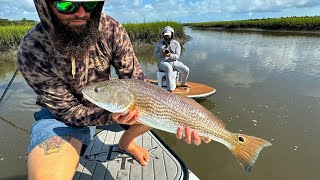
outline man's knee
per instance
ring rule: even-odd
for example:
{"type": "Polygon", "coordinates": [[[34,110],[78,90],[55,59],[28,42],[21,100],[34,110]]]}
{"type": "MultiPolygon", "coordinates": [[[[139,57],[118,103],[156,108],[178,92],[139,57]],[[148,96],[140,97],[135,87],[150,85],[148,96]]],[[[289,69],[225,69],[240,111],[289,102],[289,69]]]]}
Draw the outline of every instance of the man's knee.
{"type": "Polygon", "coordinates": [[[166,62],[163,62],[159,64],[159,69],[166,72],[173,71],[173,67],[171,66],[172,65],[166,62]]]}
{"type": "Polygon", "coordinates": [[[85,128],[77,127],[71,127],[62,122],[59,121],[55,119],[41,119],[37,121],[32,125],[31,132],[30,141],[28,149],[28,153],[38,145],[47,140],[47,139],[51,139],[53,137],[62,137],[67,134],[68,135],[78,140],[83,144],[84,144],[88,145],[93,138],[93,135],[95,131],[95,129],[90,127],[83,127],[85,128]]]}
{"type": "MultiPolygon", "coordinates": [[[[55,136],[48,139],[42,142],[35,147],[42,151],[44,155],[48,155],[56,153],[62,152],[66,149],[63,148],[72,149],[73,149],[77,152],[80,152],[82,144],[81,141],[69,135],[62,135],[58,136],[55,136]]],[[[33,151],[32,149],[31,153],[33,151]]]]}
{"type": "Polygon", "coordinates": [[[189,69],[187,66],[186,68],[182,68],[178,69],[178,72],[182,74],[187,75],[189,74],[189,69]]]}
{"type": "Polygon", "coordinates": [[[181,68],[180,72],[183,73],[189,74],[187,73],[189,73],[189,69],[186,65],[185,67],[181,68]]]}
{"type": "Polygon", "coordinates": [[[70,136],[55,136],[44,141],[36,146],[32,150],[28,155],[27,163],[28,169],[28,173],[29,179],[42,179],[42,177],[54,179],[71,179],[75,172],[79,161],[82,144],[79,140],[70,136]]]}

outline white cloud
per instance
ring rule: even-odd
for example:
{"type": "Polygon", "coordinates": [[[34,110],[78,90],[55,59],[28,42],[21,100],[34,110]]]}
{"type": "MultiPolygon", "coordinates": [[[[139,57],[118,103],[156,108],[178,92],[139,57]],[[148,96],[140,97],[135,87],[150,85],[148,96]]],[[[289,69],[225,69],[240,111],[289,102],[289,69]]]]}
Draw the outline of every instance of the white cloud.
{"type": "Polygon", "coordinates": [[[37,16],[34,5],[33,0],[21,0],[17,1],[13,0],[0,0],[1,5],[0,8],[0,18],[7,19],[20,19],[24,18],[31,19],[38,19],[37,16]]]}
{"type": "Polygon", "coordinates": [[[146,4],[143,9],[148,10],[146,11],[153,10],[154,9],[152,5],[150,4],[146,4]]]}

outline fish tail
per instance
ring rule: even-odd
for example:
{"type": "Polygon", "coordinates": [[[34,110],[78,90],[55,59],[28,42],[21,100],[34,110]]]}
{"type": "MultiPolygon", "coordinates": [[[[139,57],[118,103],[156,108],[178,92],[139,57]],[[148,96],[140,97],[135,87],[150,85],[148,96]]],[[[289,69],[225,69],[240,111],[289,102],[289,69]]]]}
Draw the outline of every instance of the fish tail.
{"type": "Polygon", "coordinates": [[[273,145],[269,142],[265,140],[256,137],[244,135],[242,134],[235,134],[236,136],[236,142],[231,145],[230,148],[232,152],[236,157],[240,163],[244,168],[244,170],[248,173],[250,173],[254,164],[257,159],[260,152],[264,147],[270,146],[273,145]]]}

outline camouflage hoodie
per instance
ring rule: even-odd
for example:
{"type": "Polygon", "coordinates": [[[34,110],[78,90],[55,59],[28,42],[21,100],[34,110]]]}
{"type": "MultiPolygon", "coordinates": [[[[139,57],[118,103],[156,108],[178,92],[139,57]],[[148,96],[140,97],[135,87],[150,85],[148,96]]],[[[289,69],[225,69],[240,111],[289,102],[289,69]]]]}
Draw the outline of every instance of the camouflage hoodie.
{"type": "Polygon", "coordinates": [[[130,40],[124,28],[116,21],[112,18],[102,13],[103,1],[97,8],[95,17],[91,14],[91,18],[99,18],[100,20],[98,31],[103,34],[101,39],[89,46],[88,56],[76,59],[72,57],[63,56],[58,49],[63,49],[63,47],[55,47],[52,33],[55,27],[52,25],[52,21],[47,0],[34,0],[35,5],[40,18],[41,22],[36,25],[25,35],[18,48],[18,62],[22,75],[37,95],[37,103],[42,106],[48,107],[51,112],[61,121],[73,126],[103,125],[111,123],[110,113],[92,104],[84,99],[81,90],[86,84],[106,80],[110,78],[110,65],[114,67],[119,78],[132,78],[145,80],[145,76],[134,53],[130,40]]]}

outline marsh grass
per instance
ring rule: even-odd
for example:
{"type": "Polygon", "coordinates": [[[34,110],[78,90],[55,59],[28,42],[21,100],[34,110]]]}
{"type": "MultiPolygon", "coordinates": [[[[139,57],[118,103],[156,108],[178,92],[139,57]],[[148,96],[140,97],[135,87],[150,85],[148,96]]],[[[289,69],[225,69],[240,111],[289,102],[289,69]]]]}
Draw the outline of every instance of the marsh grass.
{"type": "Polygon", "coordinates": [[[187,23],[183,25],[185,25],[197,28],[222,28],[226,29],[245,28],[255,28],[269,30],[279,30],[302,31],[316,31],[320,32],[320,16],[317,16],[313,17],[293,17],[279,18],[257,19],[250,20],[230,21],[213,22],[193,23],[187,23]]]}
{"type": "Polygon", "coordinates": [[[0,52],[8,51],[16,48],[19,44],[22,38],[25,34],[32,26],[30,25],[11,25],[7,26],[0,26],[0,52]]]}
{"type": "Polygon", "coordinates": [[[175,22],[169,21],[166,21],[162,22],[156,22],[136,23],[131,23],[123,24],[131,40],[135,45],[144,44],[154,44],[158,41],[162,39],[162,37],[161,33],[163,28],[167,26],[171,26],[175,31],[175,39],[176,39],[182,43],[188,39],[188,36],[185,34],[183,24],[175,22]]]}
{"type": "MultiPolygon", "coordinates": [[[[165,21],[163,22],[158,22],[136,23],[129,23],[123,24],[131,40],[135,45],[154,44],[162,38],[161,33],[162,29],[166,26],[171,26],[175,31],[175,36],[178,41],[182,42],[186,41],[188,37],[184,32],[182,23],[180,23],[169,21],[165,21]]],[[[7,25],[1,26],[0,24],[0,52],[7,51],[11,49],[15,49],[19,44],[22,38],[25,34],[33,25],[7,25]]]]}

